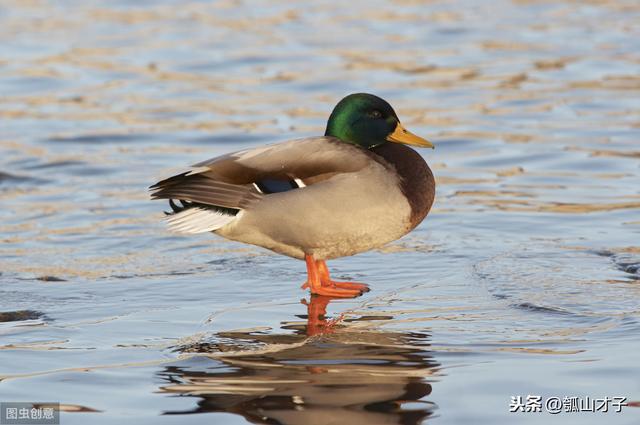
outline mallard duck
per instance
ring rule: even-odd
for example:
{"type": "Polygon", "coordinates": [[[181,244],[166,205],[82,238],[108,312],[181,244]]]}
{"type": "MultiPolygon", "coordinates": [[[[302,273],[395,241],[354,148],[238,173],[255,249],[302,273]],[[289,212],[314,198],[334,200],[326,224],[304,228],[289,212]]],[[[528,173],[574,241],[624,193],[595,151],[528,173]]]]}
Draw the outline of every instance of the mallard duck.
{"type": "Polygon", "coordinates": [[[403,236],[415,228],[426,217],[434,200],[435,184],[432,172],[422,157],[407,145],[433,148],[432,143],[406,130],[393,109],[386,101],[372,94],[359,93],[348,95],[336,105],[329,118],[324,136],[303,138],[227,154],[194,165],[190,170],[161,181],[150,187],[152,199],[168,199],[172,210],[166,218],[169,228],[182,233],[213,232],[225,238],[259,246],[306,262],[308,278],[301,288],[310,288],[311,294],[348,298],[358,296],[369,289],[367,285],[355,282],[339,282],[331,279],[326,260],[357,254],[383,245],[403,236]]]}

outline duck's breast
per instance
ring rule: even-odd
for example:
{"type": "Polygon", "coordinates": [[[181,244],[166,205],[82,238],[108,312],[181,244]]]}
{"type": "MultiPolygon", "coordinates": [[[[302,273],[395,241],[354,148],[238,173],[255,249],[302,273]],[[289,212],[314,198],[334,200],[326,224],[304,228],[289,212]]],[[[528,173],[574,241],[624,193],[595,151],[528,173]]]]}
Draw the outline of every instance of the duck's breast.
{"type": "Polygon", "coordinates": [[[371,150],[378,157],[380,162],[391,165],[395,170],[400,181],[400,188],[410,206],[410,216],[409,220],[410,226],[407,232],[413,229],[424,220],[431,208],[435,197],[435,180],[432,172],[425,160],[417,152],[405,145],[394,143],[386,143],[371,150]]]}

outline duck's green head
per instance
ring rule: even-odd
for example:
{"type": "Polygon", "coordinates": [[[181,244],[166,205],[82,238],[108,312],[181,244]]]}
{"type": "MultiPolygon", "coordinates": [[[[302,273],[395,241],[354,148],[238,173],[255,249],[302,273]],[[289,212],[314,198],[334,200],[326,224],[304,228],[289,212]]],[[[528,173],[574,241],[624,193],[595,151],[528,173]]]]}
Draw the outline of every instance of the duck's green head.
{"type": "Polygon", "coordinates": [[[356,93],[343,98],[335,107],[328,120],[325,135],[335,137],[345,142],[358,145],[364,148],[369,149],[390,142],[400,143],[424,147],[434,147],[432,143],[406,130],[401,124],[393,108],[384,100],[372,94],[356,93]]]}

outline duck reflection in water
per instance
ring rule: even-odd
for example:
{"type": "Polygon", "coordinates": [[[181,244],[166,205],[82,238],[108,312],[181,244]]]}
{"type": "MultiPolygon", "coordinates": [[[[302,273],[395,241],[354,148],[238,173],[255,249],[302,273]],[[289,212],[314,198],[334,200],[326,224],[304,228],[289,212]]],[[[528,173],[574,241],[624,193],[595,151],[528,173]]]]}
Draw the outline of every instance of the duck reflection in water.
{"type": "MultiPolygon", "coordinates": [[[[290,333],[238,332],[217,333],[209,342],[180,347],[180,351],[201,354],[165,368],[159,375],[164,382],[160,388],[161,392],[199,398],[195,409],[183,411],[168,411],[163,414],[191,414],[211,412],[226,412],[240,415],[250,422],[264,424],[419,424],[432,415],[436,407],[434,403],[424,399],[433,391],[427,379],[434,374],[439,366],[428,354],[429,346],[427,333],[397,333],[341,324],[336,320],[326,319],[326,309],[331,297],[313,296],[307,304],[307,324],[286,324],[282,328],[290,333]]],[[[373,318],[363,317],[344,321],[349,322],[368,320],[373,318]]]]}

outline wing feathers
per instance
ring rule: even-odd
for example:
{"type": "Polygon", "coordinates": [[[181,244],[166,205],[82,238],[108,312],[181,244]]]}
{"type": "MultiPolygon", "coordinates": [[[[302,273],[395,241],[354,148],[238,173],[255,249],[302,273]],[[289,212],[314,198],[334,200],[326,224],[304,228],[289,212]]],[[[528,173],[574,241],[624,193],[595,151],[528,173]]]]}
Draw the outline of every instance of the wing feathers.
{"type": "Polygon", "coordinates": [[[254,201],[260,199],[260,195],[252,185],[240,185],[223,182],[202,174],[192,174],[184,173],[162,181],[151,187],[152,194],[151,195],[152,199],[179,199],[207,205],[238,209],[242,209],[254,201]]]}
{"type": "Polygon", "coordinates": [[[184,206],[171,205],[173,212],[166,219],[171,229],[179,232],[196,233],[212,231],[222,227],[239,217],[244,209],[249,209],[253,204],[267,199],[274,194],[320,184],[337,175],[359,171],[371,164],[371,153],[365,150],[330,137],[316,137],[286,142],[269,146],[228,154],[196,164],[191,170],[161,181],[150,187],[152,199],[180,200],[184,206]]]}

